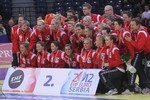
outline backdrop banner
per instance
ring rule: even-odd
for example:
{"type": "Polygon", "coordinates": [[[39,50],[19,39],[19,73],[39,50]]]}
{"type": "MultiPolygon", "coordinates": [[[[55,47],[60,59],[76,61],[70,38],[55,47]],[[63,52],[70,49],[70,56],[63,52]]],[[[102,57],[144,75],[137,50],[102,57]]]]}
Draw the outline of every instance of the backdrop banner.
{"type": "Polygon", "coordinates": [[[0,43],[0,65],[3,64],[11,64],[12,60],[12,44],[10,43],[0,43]]]}
{"type": "Polygon", "coordinates": [[[5,77],[7,73],[8,69],[9,68],[0,68],[0,81],[3,80],[1,81],[5,80],[5,77]]]}
{"type": "Polygon", "coordinates": [[[13,69],[15,68],[9,68],[9,69],[6,76],[2,89],[3,92],[25,92],[36,93],[41,94],[39,93],[52,94],[69,94],[88,95],[95,95],[96,93],[97,88],[99,80],[99,74],[100,70],[98,69],[65,69],[47,68],[19,68],[13,69]]]}

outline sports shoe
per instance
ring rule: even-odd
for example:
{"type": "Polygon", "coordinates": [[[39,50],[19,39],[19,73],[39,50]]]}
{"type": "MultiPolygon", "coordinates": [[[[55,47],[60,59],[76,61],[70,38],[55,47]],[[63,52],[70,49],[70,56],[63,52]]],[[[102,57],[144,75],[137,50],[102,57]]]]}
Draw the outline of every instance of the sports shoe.
{"type": "Polygon", "coordinates": [[[135,93],[133,92],[132,92],[128,89],[125,90],[125,91],[120,94],[126,95],[130,95],[135,93]]]}
{"type": "Polygon", "coordinates": [[[150,89],[149,88],[145,88],[142,90],[142,94],[150,94],[150,89]]]}
{"type": "Polygon", "coordinates": [[[135,84],[134,92],[137,93],[141,93],[142,91],[142,90],[139,86],[138,84],[135,84]]]}
{"type": "Polygon", "coordinates": [[[114,89],[109,90],[106,94],[105,92],[106,95],[111,95],[118,94],[118,92],[116,88],[114,89]]]}

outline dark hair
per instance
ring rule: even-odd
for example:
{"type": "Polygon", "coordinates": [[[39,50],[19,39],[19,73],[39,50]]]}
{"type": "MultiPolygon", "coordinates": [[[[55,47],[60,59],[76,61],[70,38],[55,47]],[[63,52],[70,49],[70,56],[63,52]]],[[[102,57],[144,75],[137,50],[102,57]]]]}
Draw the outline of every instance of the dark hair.
{"type": "Polygon", "coordinates": [[[78,19],[77,16],[75,16],[71,17],[75,20],[76,23],[78,19]]]}
{"type": "Polygon", "coordinates": [[[85,3],[81,6],[83,7],[87,7],[88,9],[92,9],[92,7],[89,3],[85,3]]]}
{"type": "Polygon", "coordinates": [[[111,41],[112,39],[114,44],[115,42],[116,44],[116,39],[115,35],[109,34],[104,37],[109,37],[111,41]]]}
{"type": "Polygon", "coordinates": [[[29,43],[25,41],[24,43],[23,41],[20,45],[24,46],[27,50],[29,46],[29,43]]]}
{"type": "Polygon", "coordinates": [[[122,19],[120,18],[118,18],[113,21],[115,22],[116,21],[120,26],[121,24],[123,28],[124,24],[124,23],[122,19]]]}
{"type": "Polygon", "coordinates": [[[85,28],[82,24],[78,24],[75,26],[76,28],[79,27],[84,30],[85,28]]]}
{"type": "Polygon", "coordinates": [[[19,14],[18,17],[18,18],[21,17],[25,20],[27,20],[23,14],[19,14]]]}
{"type": "Polygon", "coordinates": [[[132,13],[129,11],[124,11],[123,14],[127,14],[128,17],[132,17],[132,13]]]}
{"type": "Polygon", "coordinates": [[[0,20],[0,24],[3,24],[3,22],[4,21],[0,20]]]}
{"type": "Polygon", "coordinates": [[[53,41],[51,44],[53,43],[57,48],[58,46],[59,51],[61,48],[60,43],[57,41],[53,41]]]}
{"type": "Polygon", "coordinates": [[[73,54],[74,56],[74,49],[72,45],[70,44],[66,44],[65,47],[70,47],[71,51],[72,50],[71,58],[73,61],[74,57],[73,54]]]}
{"type": "Polygon", "coordinates": [[[40,44],[45,50],[46,44],[45,46],[45,42],[41,41],[39,41],[35,44],[40,44]]]}
{"type": "Polygon", "coordinates": [[[68,10],[67,13],[73,13],[71,14],[75,15],[75,11],[73,10],[68,10]]]}
{"type": "Polygon", "coordinates": [[[110,33],[111,29],[109,27],[105,27],[101,30],[106,30],[107,33],[110,33]]]}
{"type": "Polygon", "coordinates": [[[134,18],[130,21],[133,21],[137,24],[135,25],[140,25],[141,23],[141,22],[138,18],[134,18]]]}
{"type": "Polygon", "coordinates": [[[84,28],[87,29],[90,31],[92,31],[92,36],[94,39],[95,30],[94,32],[93,28],[89,27],[84,28]]]}

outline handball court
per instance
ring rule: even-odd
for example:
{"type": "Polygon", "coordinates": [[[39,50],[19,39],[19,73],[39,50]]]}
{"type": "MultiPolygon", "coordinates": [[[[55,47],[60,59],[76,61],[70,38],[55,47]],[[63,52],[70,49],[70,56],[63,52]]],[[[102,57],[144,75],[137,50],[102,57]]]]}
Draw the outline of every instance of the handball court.
{"type": "MultiPolygon", "coordinates": [[[[2,87],[3,81],[0,81],[0,100],[150,100],[150,94],[146,95],[139,94],[125,95],[117,95],[109,96],[102,94],[97,94],[94,96],[78,95],[55,95],[43,94],[23,93],[9,93],[11,92],[7,93],[3,93],[2,91],[2,87]]],[[[1,65],[0,67],[3,68],[5,68],[9,66],[7,65],[1,65]]]]}
{"type": "Polygon", "coordinates": [[[150,95],[135,94],[131,95],[119,95],[107,96],[103,94],[98,94],[95,96],[89,96],[73,95],[54,95],[38,94],[30,94],[14,93],[4,93],[0,92],[0,100],[148,100],[150,99],[150,95]]]}

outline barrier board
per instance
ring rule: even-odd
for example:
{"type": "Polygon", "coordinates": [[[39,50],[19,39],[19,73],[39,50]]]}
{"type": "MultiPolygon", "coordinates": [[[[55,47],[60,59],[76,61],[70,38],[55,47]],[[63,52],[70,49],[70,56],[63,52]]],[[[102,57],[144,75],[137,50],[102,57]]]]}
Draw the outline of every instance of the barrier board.
{"type": "Polygon", "coordinates": [[[12,60],[12,44],[10,43],[0,43],[0,65],[3,64],[11,64],[12,60]]]}
{"type": "Polygon", "coordinates": [[[47,68],[19,68],[13,69],[15,68],[9,68],[9,69],[2,88],[3,92],[29,92],[33,93],[57,94],[70,94],[89,95],[95,95],[99,80],[99,75],[97,74],[101,71],[97,69],[65,69],[47,68]]]}

